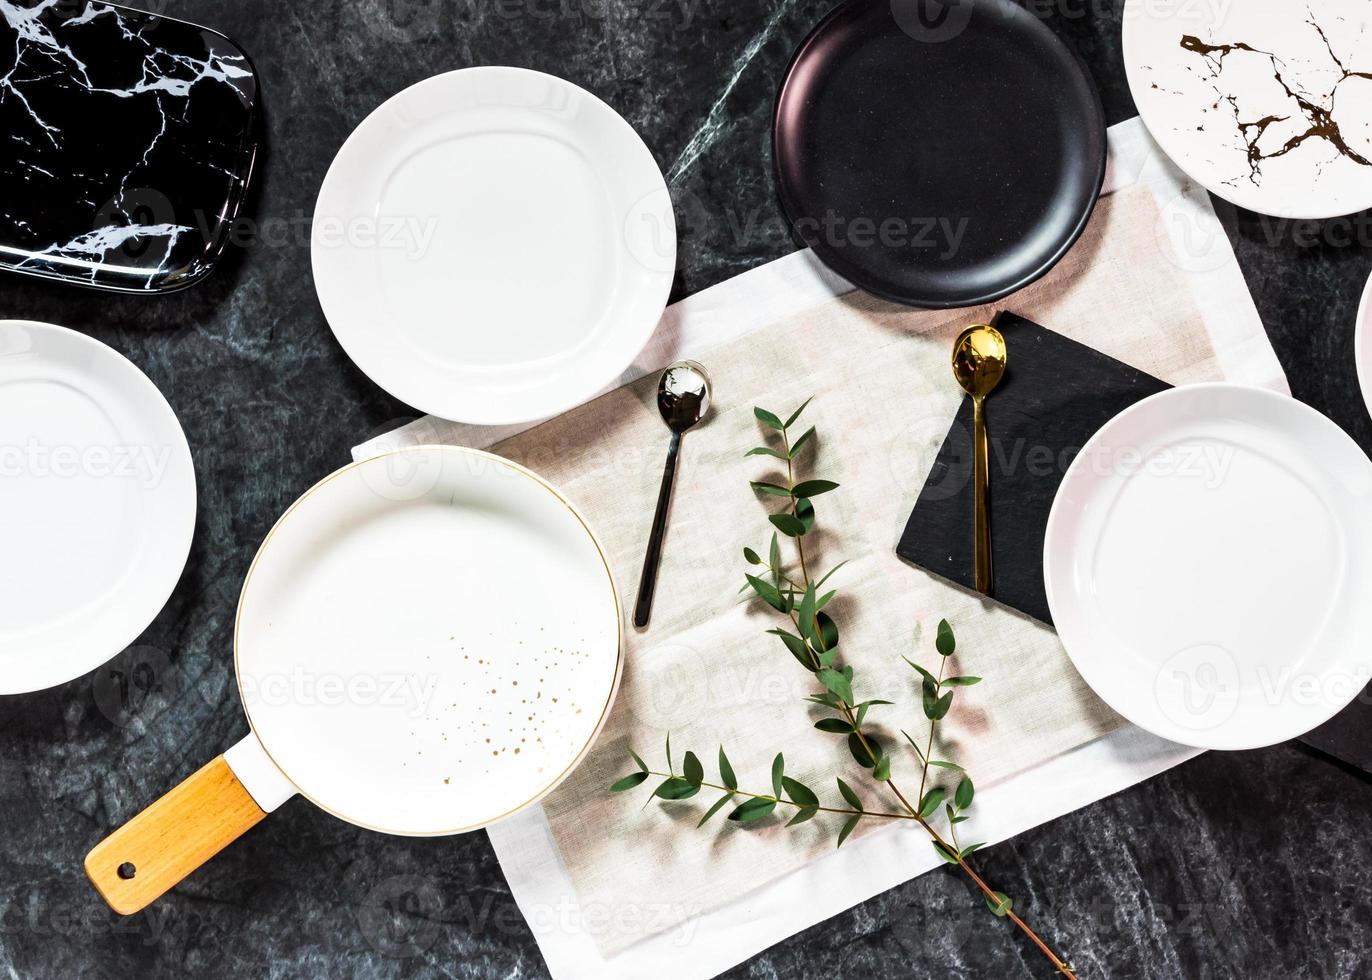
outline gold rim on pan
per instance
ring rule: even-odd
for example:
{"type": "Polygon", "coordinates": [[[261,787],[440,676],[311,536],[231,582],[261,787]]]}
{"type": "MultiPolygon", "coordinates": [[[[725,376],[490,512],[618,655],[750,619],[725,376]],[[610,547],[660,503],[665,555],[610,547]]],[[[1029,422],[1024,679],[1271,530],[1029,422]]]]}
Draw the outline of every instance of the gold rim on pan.
{"type": "Polygon", "coordinates": [[[235,679],[244,713],[253,734],[270,760],[300,795],[319,808],[348,823],[366,829],[398,836],[417,837],[448,836],[480,829],[504,819],[536,803],[553,790],[583,761],[601,732],[615,698],[622,675],[624,656],[623,613],[611,569],[598,539],[581,514],[562,493],[541,477],[524,466],[495,454],[475,449],[437,444],[425,444],[391,451],[349,464],[323,478],[298,498],[281,516],[267,534],[254,557],[244,581],[235,617],[234,652],[235,679]],[[613,681],[594,728],[572,761],[532,797],[498,815],[482,821],[450,829],[420,832],[393,829],[360,822],[330,807],[304,791],[299,784],[275,758],[255,727],[242,686],[239,655],[239,626],[245,599],[258,564],[276,533],[296,509],[315,493],[337,478],[359,467],[390,457],[434,450],[461,453],[488,460],[530,480],[545,490],[578,521],[593,545],[605,571],[615,610],[616,642],[616,660],[613,681]]]}

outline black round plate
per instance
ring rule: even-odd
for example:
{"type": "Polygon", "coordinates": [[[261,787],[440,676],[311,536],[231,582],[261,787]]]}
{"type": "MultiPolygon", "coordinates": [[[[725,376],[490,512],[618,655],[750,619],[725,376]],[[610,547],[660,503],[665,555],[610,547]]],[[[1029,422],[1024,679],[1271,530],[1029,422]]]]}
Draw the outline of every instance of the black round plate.
{"type": "Polygon", "coordinates": [[[1106,132],[1100,99],[1082,64],[1039,19],[1010,0],[847,0],[821,22],[796,52],[778,94],[773,131],[774,158],[782,203],[799,235],[830,268],[857,285],[884,298],[923,308],[955,308],[991,302],[1034,281],[1054,267],[1082,232],[1098,197],[1105,172],[1106,132]]]}

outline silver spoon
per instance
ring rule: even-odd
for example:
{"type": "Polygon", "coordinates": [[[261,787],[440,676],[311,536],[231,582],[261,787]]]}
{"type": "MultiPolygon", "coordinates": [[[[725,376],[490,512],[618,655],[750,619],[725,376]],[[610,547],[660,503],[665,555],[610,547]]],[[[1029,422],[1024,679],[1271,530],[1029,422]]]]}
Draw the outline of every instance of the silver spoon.
{"type": "Polygon", "coordinates": [[[664,421],[672,433],[664,472],[641,577],[634,615],[634,626],[641,629],[647,626],[649,621],[682,435],[706,416],[710,403],[710,383],[704,368],[694,361],[682,361],[669,366],[661,376],[658,388],[658,406],[664,421]]]}

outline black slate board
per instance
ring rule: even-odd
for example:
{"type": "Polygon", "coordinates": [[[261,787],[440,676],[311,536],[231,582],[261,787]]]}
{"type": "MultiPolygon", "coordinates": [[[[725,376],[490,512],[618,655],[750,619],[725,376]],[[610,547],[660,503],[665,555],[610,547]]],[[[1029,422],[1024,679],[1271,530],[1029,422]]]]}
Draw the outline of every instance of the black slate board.
{"type": "MultiPolygon", "coordinates": [[[[1171,387],[1158,379],[1014,314],[1004,313],[997,322],[1008,349],[1007,371],[1000,385],[986,402],[990,471],[990,493],[994,598],[1051,625],[1042,576],[1042,554],[1046,525],[1053,500],[1068,465],[1086,441],[1111,418],[1139,400],[1171,387]]],[[[974,588],[972,477],[972,402],[964,398],[896,549],[902,558],[968,588],[974,588]]]]}

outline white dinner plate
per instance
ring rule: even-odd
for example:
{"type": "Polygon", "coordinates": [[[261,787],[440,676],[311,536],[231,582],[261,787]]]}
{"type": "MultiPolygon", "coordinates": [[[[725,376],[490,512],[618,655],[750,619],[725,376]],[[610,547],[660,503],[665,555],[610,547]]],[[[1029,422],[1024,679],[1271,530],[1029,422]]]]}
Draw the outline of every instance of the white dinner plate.
{"type": "Polygon", "coordinates": [[[1045,540],[1044,575],[1049,605],[1064,647],[1084,679],[1111,707],[1139,726],[1170,740],[1208,748],[1242,749],[1282,742],[1320,725],[1358,695],[1372,675],[1372,463],[1339,426],[1299,401],[1265,390],[1222,383],[1176,388],[1145,399],[1104,425],[1070,466],[1052,507],[1045,540]]]}
{"type": "Polygon", "coordinates": [[[1355,333],[1355,357],[1360,385],[1364,400],[1372,414],[1372,277],[1369,278],[1360,302],[1355,333]]]}
{"type": "Polygon", "coordinates": [[[196,513],[195,475],[186,438],[168,402],[138,368],[108,346],[72,330],[41,323],[0,320],[0,541],[0,693],[11,694],[47,688],[85,674],[121,651],[148,626],[165,604],[181,575],[191,545],[196,513]]]}
{"type": "Polygon", "coordinates": [[[1218,196],[1259,213],[1290,218],[1330,218],[1372,207],[1372,78],[1363,77],[1372,70],[1372,2],[1356,0],[1129,0],[1124,13],[1123,48],[1127,77],[1141,117],[1163,150],[1188,174],[1218,196]]]}
{"type": "Polygon", "coordinates": [[[312,265],[321,306],[342,347],[371,379],[400,400],[439,417],[477,424],[520,423],[556,415],[596,395],[633,362],[663,314],[675,270],[676,240],[670,197],[655,159],[627,122],[597,97],[562,79],[526,69],[481,66],[432,77],[397,94],[368,116],[342,146],[322,184],[313,221],[312,265]]]}

